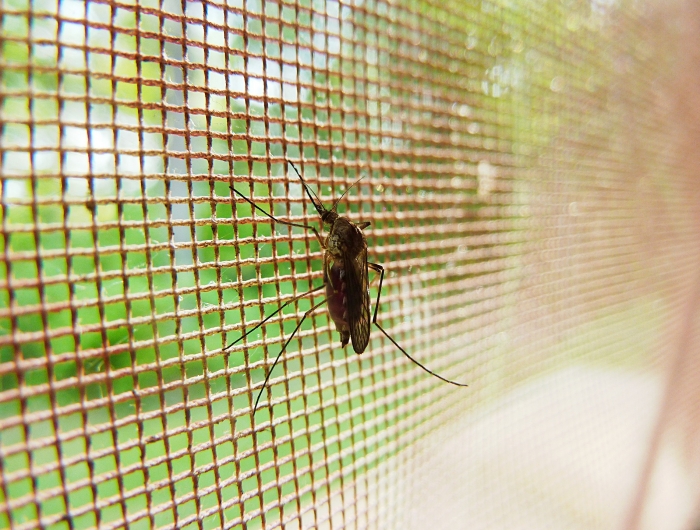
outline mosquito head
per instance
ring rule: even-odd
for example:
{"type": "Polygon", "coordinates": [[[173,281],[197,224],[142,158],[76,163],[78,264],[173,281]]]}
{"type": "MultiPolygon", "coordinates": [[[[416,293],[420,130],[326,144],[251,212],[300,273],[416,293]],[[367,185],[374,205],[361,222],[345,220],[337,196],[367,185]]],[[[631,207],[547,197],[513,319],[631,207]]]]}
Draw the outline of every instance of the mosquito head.
{"type": "Polygon", "coordinates": [[[321,218],[323,223],[328,225],[332,225],[338,218],[339,217],[335,209],[331,209],[333,210],[324,210],[323,214],[322,212],[321,214],[321,218]]]}

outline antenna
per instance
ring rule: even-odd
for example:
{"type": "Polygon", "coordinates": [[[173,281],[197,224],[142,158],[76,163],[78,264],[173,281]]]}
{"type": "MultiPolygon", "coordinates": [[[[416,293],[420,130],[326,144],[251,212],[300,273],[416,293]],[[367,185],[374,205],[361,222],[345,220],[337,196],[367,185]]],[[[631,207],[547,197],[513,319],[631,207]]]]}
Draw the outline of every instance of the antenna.
{"type": "Polygon", "coordinates": [[[341,195],[334,203],[332,207],[332,211],[336,211],[337,206],[338,204],[347,193],[351,189],[355,186],[362,180],[367,176],[365,175],[364,175],[358,179],[349,187],[344,191],[341,195]]]}
{"type": "Polygon", "coordinates": [[[305,190],[311,201],[314,205],[319,214],[322,215],[326,210],[322,202],[315,193],[308,186],[304,180],[302,176],[295,166],[291,160],[287,160],[294,170],[300,179],[305,190]]]}

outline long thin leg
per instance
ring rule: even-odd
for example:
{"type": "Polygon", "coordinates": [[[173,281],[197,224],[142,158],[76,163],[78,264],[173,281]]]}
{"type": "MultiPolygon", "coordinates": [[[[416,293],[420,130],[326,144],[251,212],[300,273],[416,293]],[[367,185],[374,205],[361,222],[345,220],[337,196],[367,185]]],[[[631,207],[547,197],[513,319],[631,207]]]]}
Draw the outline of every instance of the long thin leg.
{"type": "Polygon", "coordinates": [[[278,309],[267,316],[260,322],[252,328],[246,332],[237,339],[224,348],[224,352],[236,344],[244,338],[267,322],[271,318],[275,315],[282,311],[285,307],[295,301],[300,299],[325,287],[325,283],[306,292],[296,296],[286,302],[278,308],[278,309]]]}
{"type": "Polygon", "coordinates": [[[381,265],[373,263],[368,263],[368,266],[376,272],[380,273],[380,279],[377,298],[372,323],[377,326],[382,333],[410,360],[428,373],[447,383],[462,387],[467,387],[468,385],[463,383],[459,383],[448,379],[430,370],[411,356],[385,331],[377,321],[377,316],[380,300],[384,274],[384,269],[381,265]]]}
{"type": "Polygon", "coordinates": [[[315,310],[321,305],[327,301],[327,297],[325,299],[315,305],[305,313],[294,330],[285,342],[282,348],[266,376],[261,389],[257,396],[253,410],[253,417],[255,414],[262,394],[266,387],[272,372],[273,371],[289,343],[301,326],[307,316],[315,310]]]}
{"type": "Polygon", "coordinates": [[[275,222],[278,223],[301,228],[312,230],[323,249],[324,246],[323,241],[319,233],[315,227],[309,225],[294,223],[288,221],[284,221],[277,218],[272,215],[261,208],[253,201],[249,198],[237,190],[233,186],[229,186],[231,190],[247,202],[253,207],[260,212],[275,222]]]}

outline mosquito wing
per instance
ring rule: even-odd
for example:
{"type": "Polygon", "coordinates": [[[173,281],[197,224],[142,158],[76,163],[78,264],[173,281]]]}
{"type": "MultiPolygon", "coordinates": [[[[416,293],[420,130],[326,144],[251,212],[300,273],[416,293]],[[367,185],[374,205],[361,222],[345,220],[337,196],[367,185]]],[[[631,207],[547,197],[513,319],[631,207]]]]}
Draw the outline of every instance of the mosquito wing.
{"type": "Polygon", "coordinates": [[[363,353],[369,343],[370,329],[370,303],[368,287],[368,270],[366,249],[361,249],[354,258],[346,255],[344,261],[347,307],[347,320],[350,331],[350,335],[354,351],[359,354],[363,353]]]}

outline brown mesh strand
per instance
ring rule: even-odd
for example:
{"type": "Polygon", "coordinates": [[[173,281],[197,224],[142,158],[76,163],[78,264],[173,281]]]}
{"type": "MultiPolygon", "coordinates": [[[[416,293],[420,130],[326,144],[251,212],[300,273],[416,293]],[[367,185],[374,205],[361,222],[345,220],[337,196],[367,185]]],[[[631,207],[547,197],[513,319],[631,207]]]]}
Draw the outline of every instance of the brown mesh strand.
{"type": "MultiPolygon", "coordinates": [[[[694,2],[521,0],[465,1],[117,1],[1,0],[1,120],[0,409],[0,527],[29,528],[580,528],[692,528],[700,496],[700,360],[700,214],[698,192],[700,129],[700,13],[694,2]],[[282,220],[318,226],[318,218],[287,161],[293,161],[328,208],[361,176],[337,207],[354,221],[368,221],[369,258],[387,268],[378,320],[405,350],[438,374],[471,385],[462,389],[442,383],[413,364],[375,329],[363,355],[343,348],[324,307],[306,319],[277,365],[254,419],[251,410],[267,371],[305,312],[325,296],[293,297],[323,283],[322,249],[311,232],[272,221],[233,194],[231,185],[282,220]],[[224,348],[287,301],[287,308],[229,349],[224,348]]],[[[373,305],[379,282],[370,286],[373,305]]]]}

